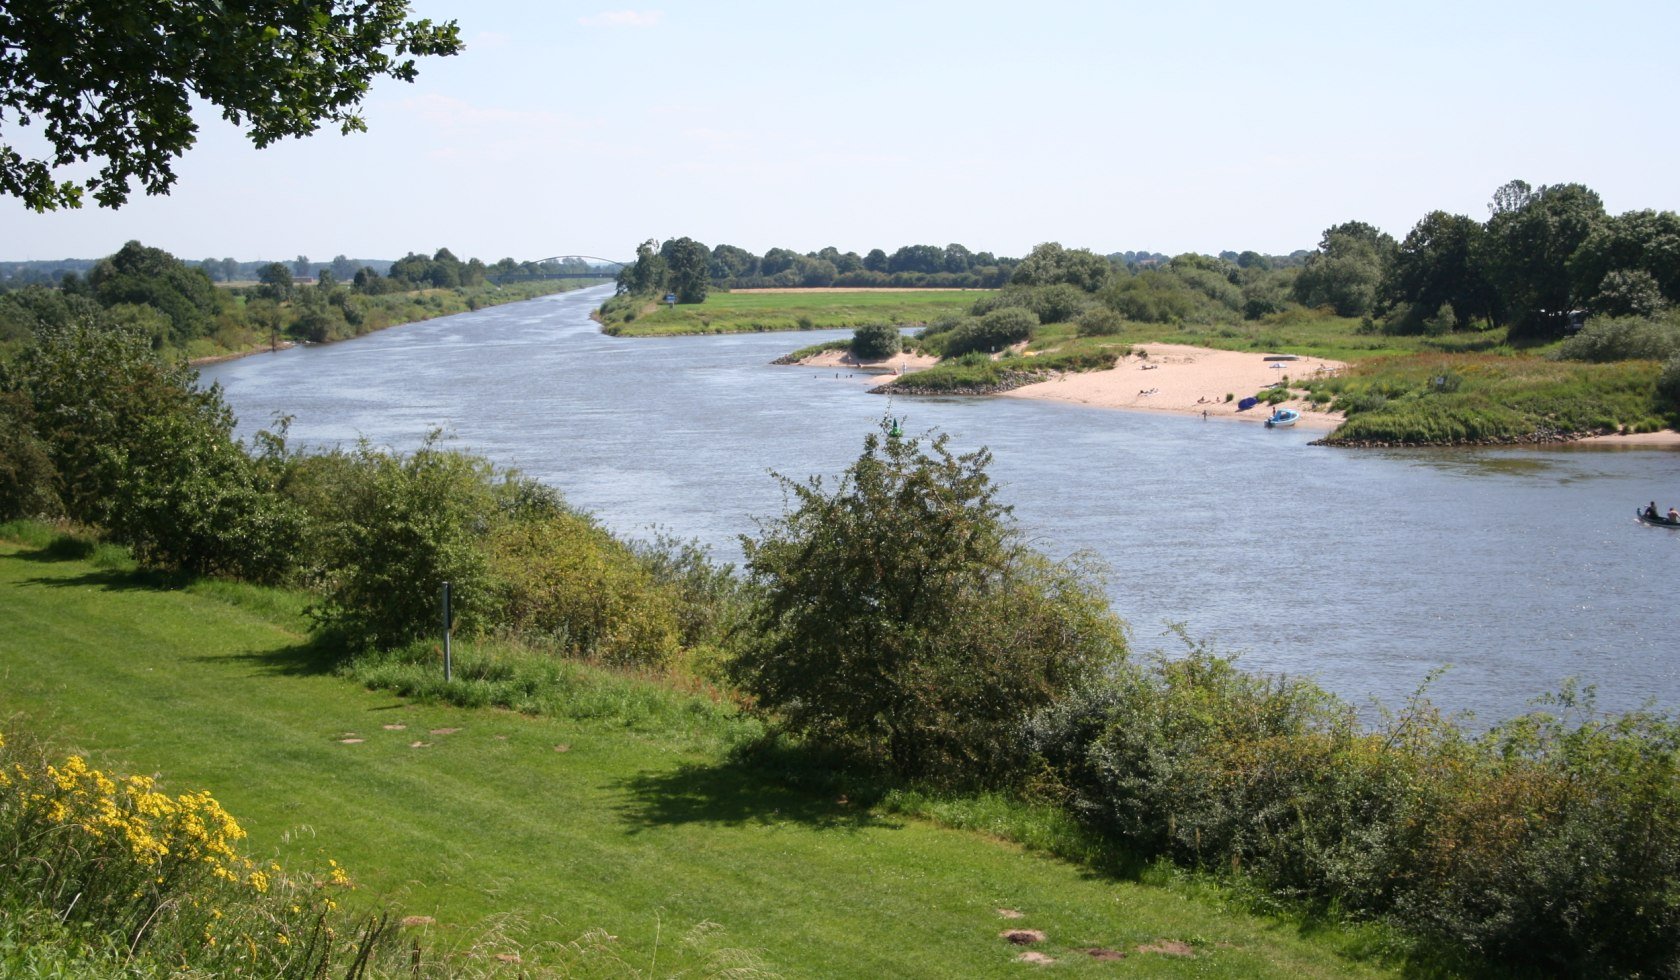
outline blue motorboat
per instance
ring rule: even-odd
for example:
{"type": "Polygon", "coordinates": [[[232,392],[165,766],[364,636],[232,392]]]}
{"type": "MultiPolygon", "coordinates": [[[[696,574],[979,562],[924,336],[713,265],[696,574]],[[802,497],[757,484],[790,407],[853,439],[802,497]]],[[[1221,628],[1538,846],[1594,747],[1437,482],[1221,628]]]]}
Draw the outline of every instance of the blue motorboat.
{"type": "Polygon", "coordinates": [[[1282,427],[1295,425],[1300,416],[1296,410],[1284,408],[1277,408],[1265,422],[1266,427],[1282,427]]]}

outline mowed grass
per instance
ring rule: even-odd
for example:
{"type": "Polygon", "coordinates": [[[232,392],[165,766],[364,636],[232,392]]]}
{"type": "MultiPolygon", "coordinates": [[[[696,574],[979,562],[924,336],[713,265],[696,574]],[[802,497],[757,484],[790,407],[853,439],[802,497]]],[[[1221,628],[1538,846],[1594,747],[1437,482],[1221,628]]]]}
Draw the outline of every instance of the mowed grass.
{"type": "Polygon", "coordinates": [[[48,557],[32,546],[0,543],[0,714],[116,769],[161,775],[174,792],[208,788],[247,827],[250,853],[303,867],[339,860],[357,881],[354,902],[435,917],[442,943],[501,927],[531,948],[605,928],[625,963],[650,975],[707,967],[674,950],[678,937],[702,922],[722,926],[714,946],[757,950],[766,966],[788,976],[1009,976],[1028,968],[999,933],[1006,928],[1042,929],[1049,938],[1035,947],[1074,975],[1339,976],[1381,972],[1337,952],[1359,944],[1353,934],[1307,928],[1226,907],[1211,888],[1117,880],[991,838],[797,791],[729,762],[723,746],[754,729],[724,706],[604,673],[582,682],[621,687],[627,696],[688,699],[680,709],[631,726],[607,716],[578,720],[421,704],[364,689],[332,673],[329,656],[302,634],[300,597],[214,583],[165,588],[117,568],[48,557]],[[1140,945],[1182,943],[1192,956],[1138,951],[1140,945]],[[1128,953],[1122,962],[1099,961],[1081,950],[1100,947],[1128,953]]]}
{"type": "Polygon", "coordinates": [[[842,329],[882,323],[898,326],[915,326],[966,313],[977,298],[990,294],[990,290],[935,290],[856,292],[713,292],[700,304],[680,304],[671,308],[660,302],[627,323],[608,323],[603,329],[622,336],[650,336],[815,329],[842,329]]]}

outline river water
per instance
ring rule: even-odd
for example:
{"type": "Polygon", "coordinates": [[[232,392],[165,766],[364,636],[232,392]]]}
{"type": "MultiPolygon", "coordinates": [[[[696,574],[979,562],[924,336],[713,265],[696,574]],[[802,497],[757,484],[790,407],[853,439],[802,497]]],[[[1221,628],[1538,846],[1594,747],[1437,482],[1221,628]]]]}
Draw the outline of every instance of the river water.
{"type": "MultiPolygon", "coordinates": [[[[1571,676],[1596,687],[1602,709],[1680,708],[1680,626],[1676,615],[1680,533],[1634,523],[1635,504],[1680,502],[1680,451],[1647,449],[1341,450],[1310,446],[1311,432],[1012,399],[953,398],[894,402],[912,432],[937,428],[960,450],[990,446],[1004,498],[1036,547],[1057,556],[1088,549],[1108,563],[1113,606],[1132,625],[1135,649],[1175,649],[1166,624],[1179,623],[1255,672],[1307,674],[1356,704],[1397,704],[1439,667],[1449,667],[1428,689],[1435,703],[1489,723],[1515,713],[1571,676]]],[[[615,531],[645,538],[655,526],[709,545],[719,559],[738,560],[740,536],[784,506],[773,471],[797,478],[841,473],[889,405],[862,376],[769,364],[776,356],[842,332],[618,340],[601,334],[586,314],[609,293],[596,288],[414,324],[325,347],[300,348],[209,366],[201,377],[221,383],[246,435],[288,413],[295,446],[348,445],[359,438],[406,451],[440,427],[458,444],[552,485],[615,531]]]]}

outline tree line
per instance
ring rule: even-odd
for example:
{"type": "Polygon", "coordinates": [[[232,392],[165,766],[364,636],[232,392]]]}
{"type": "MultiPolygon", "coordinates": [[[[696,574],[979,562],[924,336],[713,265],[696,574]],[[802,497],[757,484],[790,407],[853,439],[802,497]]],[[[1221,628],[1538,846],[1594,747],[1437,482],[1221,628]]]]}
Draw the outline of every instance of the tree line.
{"type": "Polygon", "coordinates": [[[1584,315],[1657,317],[1680,301],[1680,214],[1646,209],[1611,216],[1597,193],[1584,185],[1572,183],[1535,187],[1515,179],[1494,191],[1486,222],[1438,210],[1426,214],[1401,241],[1363,222],[1353,221],[1328,228],[1294,284],[1294,296],[1305,305],[1326,306],[1345,316],[1370,317],[1377,328],[1394,334],[1505,327],[1512,339],[1550,340],[1577,326],[1584,315]]]}
{"type": "MultiPolygon", "coordinates": [[[[1016,281],[1015,272],[1024,260],[966,248],[963,244],[902,246],[890,253],[877,247],[862,255],[831,246],[803,253],[787,248],[773,248],[761,255],[731,244],[708,247],[688,237],[664,241],[648,240],[638,247],[636,262],[622,270],[617,281],[621,293],[644,296],[674,292],[679,303],[703,302],[707,289],[854,287],[939,288],[1000,288],[1016,281]]],[[[1100,257],[1116,270],[1143,271],[1168,265],[1170,257],[1147,250],[1110,253],[1100,257]]],[[[1232,267],[1284,268],[1300,264],[1306,252],[1291,256],[1266,256],[1249,251],[1220,253],[1232,267]]]]}
{"type": "Polygon", "coordinates": [[[111,256],[95,261],[83,271],[65,270],[51,286],[38,283],[0,292],[0,356],[19,350],[44,329],[99,318],[125,325],[148,337],[154,349],[188,350],[200,354],[239,349],[278,338],[317,342],[353,336],[388,325],[474,308],[497,292],[496,277],[504,273],[516,281],[523,270],[535,281],[559,266],[554,263],[519,263],[508,257],[489,267],[474,257],[463,262],[445,247],[429,256],[413,253],[386,265],[384,274],[368,263],[340,278],[350,263],[342,257],[319,267],[300,256],[295,263],[269,262],[255,268],[253,286],[218,287],[203,263],[194,267],[163,250],[132,240],[111,256]],[[315,279],[298,282],[297,272],[303,268],[315,268],[315,279]]]}
{"type": "Polygon", "coordinates": [[[1611,216],[1597,193],[1578,183],[1537,187],[1515,179],[1494,191],[1486,222],[1438,210],[1426,214],[1401,241],[1365,221],[1347,221],[1324,230],[1316,249],[1283,255],[1225,251],[1218,254],[1101,253],[1044,242],[1024,258],[1000,257],[960,245],[906,245],[890,253],[878,248],[863,255],[830,247],[807,253],[777,247],[761,256],[727,243],[710,248],[690,238],[644,242],[617,280],[620,293],[641,296],[674,292],[679,303],[702,302],[709,288],[872,286],[1003,288],[1072,284],[1127,320],[1163,323],[1209,323],[1266,316],[1304,308],[1360,319],[1373,332],[1411,334],[1504,328],[1512,341],[1555,340],[1588,316],[1661,318],[1680,300],[1680,214],[1646,209],[1611,216]]]}

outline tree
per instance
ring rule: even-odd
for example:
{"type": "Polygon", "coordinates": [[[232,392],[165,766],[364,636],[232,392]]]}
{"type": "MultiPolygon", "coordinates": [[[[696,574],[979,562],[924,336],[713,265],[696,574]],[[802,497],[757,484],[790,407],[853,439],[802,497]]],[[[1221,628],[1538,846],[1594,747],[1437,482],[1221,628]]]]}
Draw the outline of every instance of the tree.
{"type": "Polygon", "coordinates": [[[1568,266],[1574,253],[1607,218],[1600,196],[1580,183],[1544,186],[1534,191],[1518,180],[1496,190],[1487,227],[1483,261],[1510,322],[1510,336],[1540,338],[1561,334],[1575,300],[1568,266]]]}
{"type": "Polygon", "coordinates": [[[617,278],[618,292],[636,295],[650,295],[665,289],[669,276],[669,270],[656,240],[650,239],[638,246],[636,262],[621,269],[617,278]]]}
{"type": "Polygon", "coordinates": [[[749,641],[729,669],[738,684],[793,731],[871,756],[902,776],[961,779],[997,773],[1014,758],[1017,728],[1027,715],[1124,656],[1123,633],[1101,593],[1071,565],[1054,565],[1025,546],[986,471],[991,455],[985,450],[954,456],[942,434],[924,449],[921,439],[892,437],[885,423],[830,493],[818,477],[803,483],[779,477],[795,506],[754,539],[743,538],[749,573],[763,592],[750,617],[749,641]]]}
{"type": "Polygon", "coordinates": [[[1096,292],[1106,282],[1112,269],[1107,259],[1084,249],[1064,249],[1058,242],[1047,242],[1039,245],[1016,267],[1010,281],[1014,284],[1033,286],[1068,283],[1088,292],[1096,292]]]}
{"type": "Polygon", "coordinates": [[[1380,287],[1383,305],[1408,305],[1424,316],[1435,313],[1443,304],[1450,304],[1462,325],[1477,318],[1493,322],[1496,316],[1495,295],[1481,268],[1483,227],[1471,218],[1436,210],[1421,219],[1398,248],[1380,287]]]}
{"type": "Polygon", "coordinates": [[[312,264],[306,255],[300,254],[294,260],[291,265],[292,271],[295,278],[302,279],[309,278],[312,264]]]}
{"type": "Polygon", "coordinates": [[[712,279],[724,283],[755,276],[758,272],[758,258],[752,253],[739,247],[725,244],[721,244],[713,248],[709,268],[709,274],[712,279]]]}
{"type": "Polygon", "coordinates": [[[1381,283],[1397,247],[1391,236],[1364,222],[1350,221],[1327,229],[1322,236],[1318,251],[1308,258],[1305,266],[1295,280],[1293,289],[1296,300],[1306,306],[1329,306],[1341,317],[1364,316],[1375,308],[1381,283]]]}
{"type": "MultiPolygon", "coordinates": [[[[1652,278],[1666,302],[1680,302],[1680,215],[1670,211],[1642,210],[1609,217],[1592,231],[1569,258],[1568,268],[1577,300],[1598,312],[1609,312],[1598,302],[1606,278],[1616,272],[1643,272],[1652,278]]],[[[1626,289],[1625,276],[1619,288],[1626,289]]]]}
{"type": "Polygon", "coordinates": [[[669,276],[669,287],[680,303],[700,303],[704,301],[709,287],[709,269],[711,253],[703,244],[687,237],[665,241],[660,253],[665,262],[669,276]]]}
{"type": "Polygon", "coordinates": [[[96,299],[105,307],[121,304],[144,304],[155,308],[169,319],[169,340],[179,345],[209,332],[219,306],[214,285],[202,269],[192,268],[161,249],[147,247],[136,241],[129,241],[114,255],[98,263],[88,274],[87,283],[96,299]]]}
{"type": "Polygon", "coordinates": [[[416,77],[415,56],[452,56],[462,47],[455,22],[409,21],[409,0],[318,0],[269,4],[155,3],[140,0],[84,0],[80,2],[8,3],[0,11],[0,127],[38,125],[51,151],[29,159],[8,144],[0,144],[0,189],[38,211],[80,207],[87,192],[103,207],[121,207],[136,180],[147,194],[166,194],[176,179],[173,162],[196,142],[197,126],[190,115],[194,98],[210,102],[260,149],[282,138],[312,134],[324,123],[336,124],[343,133],[366,130],[358,110],[374,79],[384,76],[410,82],[416,77]],[[99,161],[99,173],[80,183],[61,179],[59,168],[85,160],[99,161]]]}
{"type": "Polygon", "coordinates": [[[285,264],[278,262],[272,262],[263,266],[259,271],[258,278],[260,283],[259,294],[267,298],[283,301],[291,297],[293,285],[292,274],[285,264]]]}
{"type": "Polygon", "coordinates": [[[882,249],[876,248],[870,250],[864,258],[862,264],[864,269],[873,272],[880,272],[884,273],[888,271],[889,259],[882,249]]]}

